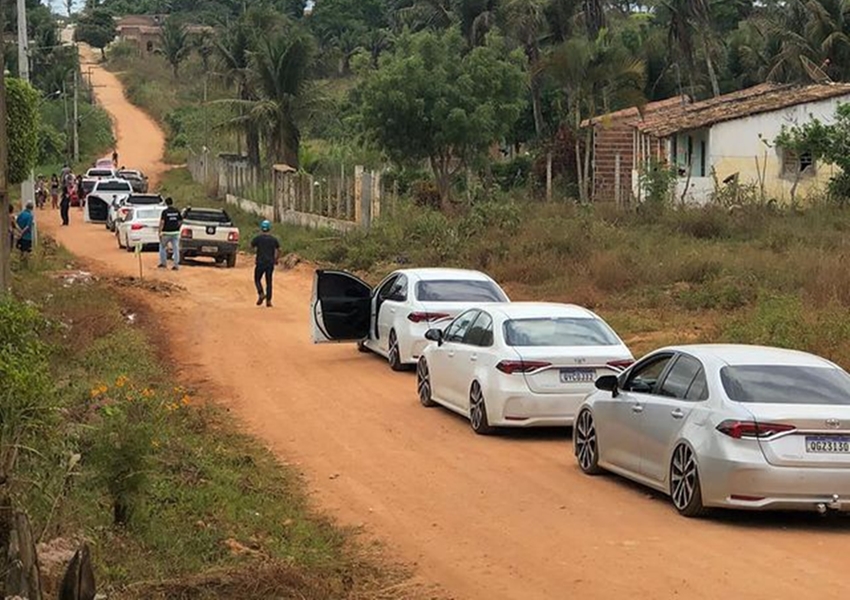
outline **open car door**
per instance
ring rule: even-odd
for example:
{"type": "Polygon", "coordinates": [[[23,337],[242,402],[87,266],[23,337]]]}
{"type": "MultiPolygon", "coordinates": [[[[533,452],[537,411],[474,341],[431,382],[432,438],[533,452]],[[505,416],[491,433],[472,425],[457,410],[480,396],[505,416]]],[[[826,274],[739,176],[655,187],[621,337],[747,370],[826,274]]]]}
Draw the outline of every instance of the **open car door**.
{"type": "Polygon", "coordinates": [[[311,304],[312,338],[314,343],[358,341],[368,337],[370,324],[372,291],[370,286],[358,278],[346,272],[329,270],[317,270],[315,276],[311,304]]]}

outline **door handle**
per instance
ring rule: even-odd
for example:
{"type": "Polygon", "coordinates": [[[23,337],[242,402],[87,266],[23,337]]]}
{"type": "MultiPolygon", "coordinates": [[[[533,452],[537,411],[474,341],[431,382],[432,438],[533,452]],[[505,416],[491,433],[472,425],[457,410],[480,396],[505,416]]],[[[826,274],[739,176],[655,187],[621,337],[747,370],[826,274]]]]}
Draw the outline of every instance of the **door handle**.
{"type": "Polygon", "coordinates": [[[394,308],[390,308],[390,312],[394,314],[395,312],[396,314],[396,309],[394,308]]]}
{"type": "Polygon", "coordinates": [[[446,353],[449,358],[453,358],[455,356],[455,352],[453,351],[450,351],[446,353]]]}
{"type": "Polygon", "coordinates": [[[477,356],[476,354],[472,354],[470,357],[470,360],[473,362],[477,361],[477,356]]]}
{"type": "Polygon", "coordinates": [[[642,405],[636,404],[632,406],[632,411],[635,413],[639,413],[643,412],[644,408],[642,405]]]}
{"type": "Polygon", "coordinates": [[[680,409],[676,408],[671,412],[671,416],[677,419],[681,419],[685,416],[684,412],[680,409]]]}

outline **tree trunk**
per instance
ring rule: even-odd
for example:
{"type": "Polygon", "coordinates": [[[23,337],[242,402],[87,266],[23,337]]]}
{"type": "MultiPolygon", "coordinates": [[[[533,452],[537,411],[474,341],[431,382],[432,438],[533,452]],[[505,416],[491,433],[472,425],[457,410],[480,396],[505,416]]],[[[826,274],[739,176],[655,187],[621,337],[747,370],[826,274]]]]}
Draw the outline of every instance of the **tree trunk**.
{"type": "Polygon", "coordinates": [[[260,150],[260,133],[256,124],[252,122],[248,122],[245,129],[247,158],[249,165],[255,169],[259,169],[261,161],[260,150]]]}
{"type": "Polygon", "coordinates": [[[583,177],[585,189],[584,194],[584,201],[586,202],[590,200],[590,187],[591,175],[590,171],[592,147],[592,134],[593,136],[592,128],[588,127],[585,139],[584,169],[584,173],[583,177]]]}
{"type": "Polygon", "coordinates": [[[535,43],[527,45],[527,55],[529,59],[529,65],[531,72],[530,84],[534,125],[536,135],[539,140],[542,137],[543,129],[543,120],[541,90],[541,83],[539,59],[539,50],[535,43]]]}
{"type": "Polygon", "coordinates": [[[25,598],[29,600],[41,600],[40,577],[35,544],[29,520],[24,512],[16,511],[13,518],[13,527],[9,544],[5,595],[8,596],[25,598]]]}
{"type": "MultiPolygon", "coordinates": [[[[2,238],[0,242],[0,296],[6,295],[11,286],[11,278],[10,261],[12,249],[10,245],[9,234],[9,199],[7,191],[7,170],[4,166],[8,164],[8,150],[5,81],[5,37],[0,34],[0,165],[4,165],[0,170],[0,234],[2,238]]],[[[0,0],[0,32],[5,31],[4,17],[8,0],[0,0]]]]}
{"type": "Polygon", "coordinates": [[[450,207],[450,200],[451,176],[449,170],[449,164],[445,157],[432,157],[429,159],[437,188],[440,198],[440,204],[443,212],[447,212],[450,207]]]}
{"type": "Polygon", "coordinates": [[[707,70],[710,80],[714,97],[720,96],[720,92],[718,80],[712,60],[708,43],[706,36],[703,34],[702,40],[707,70]]]}

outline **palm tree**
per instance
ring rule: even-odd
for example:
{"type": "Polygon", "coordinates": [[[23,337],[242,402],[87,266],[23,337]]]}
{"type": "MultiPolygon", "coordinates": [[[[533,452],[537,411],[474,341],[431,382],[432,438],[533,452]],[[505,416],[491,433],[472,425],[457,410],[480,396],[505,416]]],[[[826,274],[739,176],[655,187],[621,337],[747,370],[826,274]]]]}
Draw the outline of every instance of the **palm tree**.
{"type": "Polygon", "coordinates": [[[194,48],[198,54],[200,56],[205,73],[209,72],[209,63],[210,59],[215,52],[216,46],[213,34],[211,30],[204,30],[195,36],[193,43],[194,48]]]}
{"type": "Polygon", "coordinates": [[[172,68],[173,74],[175,79],[178,77],[180,64],[185,60],[191,50],[189,42],[189,35],[186,27],[175,17],[171,16],[166,19],[161,27],[160,36],[161,45],[160,50],[172,68]]]}
{"type": "Polygon", "coordinates": [[[306,35],[281,33],[262,40],[256,52],[252,57],[252,78],[259,100],[250,103],[251,117],[264,124],[270,142],[272,158],[277,162],[286,164],[294,168],[299,168],[300,127],[299,120],[310,107],[310,102],[316,100],[309,95],[310,71],[314,55],[312,42],[306,35]]]}
{"type": "Polygon", "coordinates": [[[529,62],[533,119],[537,138],[541,137],[543,133],[543,120],[541,95],[542,79],[542,70],[540,44],[546,23],[545,9],[547,5],[547,0],[507,0],[504,9],[508,29],[512,35],[523,47],[529,62]]]}
{"type": "Polygon", "coordinates": [[[235,88],[237,116],[226,124],[238,130],[237,137],[240,154],[241,150],[240,133],[244,133],[249,164],[256,168],[260,167],[260,137],[258,124],[250,118],[246,107],[258,99],[253,90],[250,74],[251,63],[250,58],[252,41],[247,27],[241,23],[226,27],[225,32],[215,43],[219,69],[226,85],[235,88]]]}
{"type": "MultiPolygon", "coordinates": [[[[705,61],[713,96],[720,96],[719,82],[712,57],[713,51],[712,43],[713,33],[711,21],[709,15],[708,0],[661,0],[662,13],[668,20],[667,28],[671,51],[680,53],[684,57],[692,95],[694,94],[695,86],[693,80],[693,73],[698,72],[696,65],[697,46],[699,43],[705,61]]],[[[676,60],[677,68],[681,69],[681,65],[676,60]]]]}
{"type": "Polygon", "coordinates": [[[561,87],[566,103],[566,123],[574,133],[580,201],[586,202],[590,195],[590,159],[592,139],[592,129],[585,126],[583,149],[581,144],[582,123],[586,120],[617,109],[630,106],[642,106],[645,102],[644,91],[646,75],[644,61],[635,57],[624,47],[609,39],[610,36],[601,36],[595,40],[581,37],[573,37],[557,47],[548,58],[546,68],[550,75],[561,87]]]}

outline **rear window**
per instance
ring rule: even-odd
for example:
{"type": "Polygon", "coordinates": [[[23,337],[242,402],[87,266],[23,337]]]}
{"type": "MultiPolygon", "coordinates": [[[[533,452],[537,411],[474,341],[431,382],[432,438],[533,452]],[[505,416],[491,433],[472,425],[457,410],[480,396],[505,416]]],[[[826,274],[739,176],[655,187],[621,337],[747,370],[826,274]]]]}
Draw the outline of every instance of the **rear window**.
{"type": "Polygon", "coordinates": [[[508,300],[493,282],[472,280],[434,280],[432,281],[421,281],[416,284],[416,297],[419,301],[428,302],[503,302],[508,300]]]}
{"type": "Polygon", "coordinates": [[[601,346],[620,345],[620,341],[611,329],[602,320],[590,318],[531,318],[527,319],[515,319],[504,322],[504,331],[506,343],[510,346],[544,347],[565,346],[601,346]]]}
{"type": "Polygon", "coordinates": [[[136,205],[155,204],[162,204],[164,199],[160,196],[147,196],[133,195],[128,198],[127,203],[136,205]]]}
{"type": "Polygon", "coordinates": [[[99,182],[96,187],[97,191],[111,191],[130,192],[132,189],[129,183],[125,182],[99,182]]]}
{"type": "Polygon", "coordinates": [[[836,368],[780,365],[759,365],[757,366],[731,366],[723,367],[720,372],[722,384],[728,396],[735,401],[749,403],[828,405],[850,405],[850,375],[836,368]]]}
{"type": "Polygon", "coordinates": [[[184,219],[188,220],[215,223],[229,223],[230,219],[227,213],[223,211],[202,210],[196,209],[190,209],[185,212],[184,219]]]}
{"type": "Polygon", "coordinates": [[[110,170],[90,170],[87,175],[91,177],[109,177],[113,176],[113,172],[110,170]]]}

